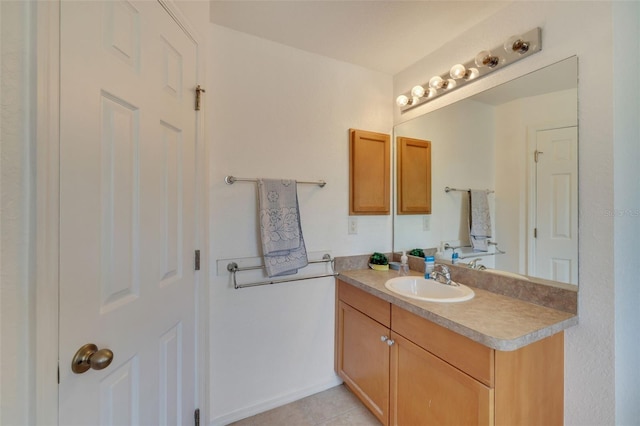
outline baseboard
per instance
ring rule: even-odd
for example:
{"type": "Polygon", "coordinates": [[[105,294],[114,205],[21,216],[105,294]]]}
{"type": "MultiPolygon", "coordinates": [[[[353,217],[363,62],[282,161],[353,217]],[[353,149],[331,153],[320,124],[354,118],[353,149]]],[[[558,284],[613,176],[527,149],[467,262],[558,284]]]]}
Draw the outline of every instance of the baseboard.
{"type": "Polygon", "coordinates": [[[211,419],[209,426],[224,426],[236,421],[276,408],[331,388],[340,385],[343,381],[336,375],[332,380],[306,388],[302,389],[264,401],[258,404],[251,406],[211,419]]]}

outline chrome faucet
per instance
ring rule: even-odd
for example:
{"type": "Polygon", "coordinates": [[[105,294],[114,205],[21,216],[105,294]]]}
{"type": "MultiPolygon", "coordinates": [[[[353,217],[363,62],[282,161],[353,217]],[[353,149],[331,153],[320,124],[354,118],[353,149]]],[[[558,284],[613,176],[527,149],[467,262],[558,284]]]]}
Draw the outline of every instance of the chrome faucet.
{"type": "Polygon", "coordinates": [[[446,265],[442,264],[436,264],[432,273],[431,274],[431,278],[438,282],[443,284],[456,286],[459,285],[451,280],[450,270],[446,265]]]}
{"type": "Polygon", "coordinates": [[[472,269],[481,270],[485,270],[486,268],[484,265],[477,263],[483,259],[479,258],[476,258],[468,263],[467,266],[472,269]]]}

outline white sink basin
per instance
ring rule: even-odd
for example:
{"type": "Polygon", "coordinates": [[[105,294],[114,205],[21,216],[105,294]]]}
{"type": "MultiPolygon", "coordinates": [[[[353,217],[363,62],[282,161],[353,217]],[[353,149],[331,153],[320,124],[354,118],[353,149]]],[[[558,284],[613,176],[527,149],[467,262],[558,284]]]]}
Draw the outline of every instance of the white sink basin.
{"type": "Polygon", "coordinates": [[[389,290],[397,294],[407,297],[424,301],[441,302],[456,302],[465,301],[473,298],[475,294],[473,290],[465,285],[459,284],[459,286],[442,284],[434,280],[416,276],[404,276],[391,279],[385,283],[385,287],[389,290]]]}

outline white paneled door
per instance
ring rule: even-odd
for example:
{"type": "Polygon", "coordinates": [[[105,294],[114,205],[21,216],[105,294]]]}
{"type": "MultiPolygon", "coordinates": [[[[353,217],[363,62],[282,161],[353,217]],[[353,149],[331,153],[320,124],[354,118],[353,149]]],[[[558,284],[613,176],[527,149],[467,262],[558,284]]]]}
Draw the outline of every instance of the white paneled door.
{"type": "MultiPolygon", "coordinates": [[[[59,425],[192,425],[195,403],[195,274],[194,270],[195,230],[195,129],[196,45],[159,2],[153,1],[61,1],[60,246],[59,425]],[[81,374],[72,372],[72,360],[77,350],[89,342],[113,352],[113,360],[105,369],[91,369],[81,374]]],[[[94,368],[103,366],[109,352],[101,351],[91,358],[94,368]]]]}
{"type": "Polygon", "coordinates": [[[535,271],[532,275],[561,282],[578,284],[578,236],[577,211],[578,195],[577,174],[578,170],[577,147],[577,127],[536,131],[537,156],[536,169],[536,225],[537,235],[535,239],[535,271]]]}

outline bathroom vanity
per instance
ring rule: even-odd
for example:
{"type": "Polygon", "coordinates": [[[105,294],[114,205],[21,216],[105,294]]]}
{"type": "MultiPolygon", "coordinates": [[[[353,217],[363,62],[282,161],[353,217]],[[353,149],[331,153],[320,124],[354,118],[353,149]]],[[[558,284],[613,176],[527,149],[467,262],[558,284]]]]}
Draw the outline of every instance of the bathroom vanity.
{"type": "Polygon", "coordinates": [[[396,295],[385,288],[384,283],[398,274],[394,271],[350,270],[342,272],[336,282],[336,343],[335,366],[337,372],[347,385],[384,425],[513,425],[522,424],[559,425],[563,424],[564,386],[564,329],[577,323],[577,314],[531,303],[474,287],[475,297],[468,301],[456,303],[423,302],[396,295]]]}

